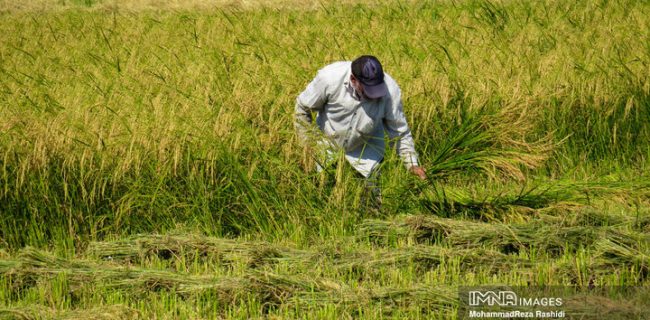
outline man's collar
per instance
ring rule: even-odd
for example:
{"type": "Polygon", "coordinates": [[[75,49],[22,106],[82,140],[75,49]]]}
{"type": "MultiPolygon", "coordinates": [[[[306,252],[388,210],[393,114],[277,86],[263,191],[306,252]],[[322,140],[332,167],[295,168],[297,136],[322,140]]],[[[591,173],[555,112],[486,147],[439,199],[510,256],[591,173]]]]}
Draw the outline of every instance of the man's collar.
{"type": "Polygon", "coordinates": [[[349,69],[345,76],[345,79],[343,83],[346,90],[346,91],[352,95],[352,97],[361,102],[361,98],[357,91],[352,84],[350,79],[351,73],[349,69]]]}

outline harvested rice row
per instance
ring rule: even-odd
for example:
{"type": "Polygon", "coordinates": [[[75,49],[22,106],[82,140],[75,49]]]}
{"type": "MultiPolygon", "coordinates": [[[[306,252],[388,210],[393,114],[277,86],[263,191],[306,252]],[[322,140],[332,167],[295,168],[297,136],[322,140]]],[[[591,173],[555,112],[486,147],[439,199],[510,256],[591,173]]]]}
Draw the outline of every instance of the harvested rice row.
{"type": "MultiPolygon", "coordinates": [[[[343,282],[321,277],[286,275],[267,272],[251,272],[235,277],[196,275],[191,275],[166,271],[120,266],[112,263],[62,259],[28,247],[21,252],[16,260],[1,260],[0,276],[13,282],[15,290],[23,290],[40,282],[59,276],[64,276],[71,292],[83,292],[84,286],[91,286],[93,290],[102,289],[122,290],[131,294],[144,294],[163,290],[183,296],[190,296],[208,293],[219,301],[229,304],[236,304],[252,295],[265,304],[277,306],[303,306],[307,308],[316,308],[331,304],[352,309],[362,306],[380,304],[385,312],[390,313],[392,309],[413,308],[444,310],[452,311],[457,305],[457,289],[450,287],[411,286],[406,288],[376,287],[360,285],[351,286],[343,282]]],[[[347,260],[347,264],[341,264],[342,269],[363,266],[371,268],[379,265],[392,264],[399,265],[407,260],[427,259],[436,260],[436,255],[427,256],[432,253],[422,246],[415,246],[411,248],[423,251],[410,254],[395,252],[380,259],[379,254],[366,259],[359,255],[356,260],[347,260]]],[[[621,252],[622,245],[611,242],[607,247],[605,243],[600,243],[601,252],[594,259],[594,266],[601,268],[614,261],[615,256],[636,259],[635,263],[648,263],[648,256],[636,256],[636,251],[621,252]]],[[[4,310],[4,314],[13,318],[37,319],[47,312],[30,313],[20,309],[4,310]]],[[[474,264],[481,264],[481,250],[475,250],[474,264]]],[[[580,304],[580,300],[576,300],[576,308],[584,311],[584,305],[580,304]]],[[[63,318],[73,315],[66,313],[56,317],[63,318]]],[[[83,318],[83,313],[79,313],[78,318],[83,318]]],[[[48,318],[51,312],[43,317],[48,318]]]]}
{"type": "Polygon", "coordinates": [[[525,268],[531,265],[529,262],[519,257],[506,255],[502,253],[492,250],[480,248],[476,249],[457,249],[434,246],[416,245],[401,249],[383,250],[379,250],[375,252],[360,252],[346,255],[334,263],[335,268],[350,270],[374,270],[381,266],[406,267],[414,265],[425,270],[429,270],[447,261],[454,260],[458,262],[460,269],[474,271],[480,270],[489,273],[494,273],[512,268],[516,266],[520,268],[525,268]]]}
{"type": "MultiPolygon", "coordinates": [[[[352,294],[348,291],[330,295],[323,295],[319,293],[303,293],[291,298],[289,302],[306,310],[322,308],[332,304],[350,309],[360,305],[368,305],[381,303],[382,312],[389,314],[394,310],[406,304],[414,308],[418,308],[424,312],[430,311],[445,312],[450,314],[456,310],[458,303],[456,299],[457,291],[452,288],[436,290],[421,288],[416,288],[412,290],[377,290],[374,294],[362,293],[352,294]]],[[[569,296],[563,296],[565,303],[562,309],[566,311],[569,315],[583,319],[643,319],[650,311],[646,297],[638,292],[627,292],[615,298],[596,291],[584,293],[579,291],[569,296]]],[[[34,304],[25,306],[5,308],[0,308],[0,319],[25,320],[56,319],[66,320],[141,319],[142,317],[135,309],[122,305],[114,305],[100,306],[88,309],[64,310],[58,310],[34,304]]]]}
{"type": "Polygon", "coordinates": [[[0,319],[41,320],[39,319],[84,320],[89,319],[96,320],[134,319],[139,317],[137,310],[121,305],[115,305],[101,306],[88,309],[65,311],[61,311],[44,307],[39,305],[29,305],[27,306],[8,308],[0,308],[0,319]]]}
{"type": "MultiPolygon", "coordinates": [[[[430,240],[442,240],[460,249],[426,245],[409,246],[399,250],[383,249],[340,253],[335,248],[327,247],[304,250],[273,246],[267,243],[240,241],[203,236],[167,235],[141,236],[114,242],[96,242],[91,244],[89,252],[94,256],[103,259],[111,258],[114,262],[126,261],[135,262],[154,257],[182,258],[192,259],[198,257],[219,261],[225,264],[243,260],[250,268],[283,262],[300,269],[326,265],[338,271],[354,270],[370,272],[380,266],[401,267],[413,264],[426,271],[446,261],[456,259],[463,270],[480,270],[494,272],[515,266],[526,268],[531,263],[515,255],[506,254],[526,248],[535,247],[551,253],[557,253],[580,246],[592,246],[604,267],[599,269],[608,270],[607,266],[614,266],[638,262],[650,246],[647,235],[609,227],[596,228],[580,227],[556,227],[545,225],[532,225],[514,226],[460,221],[432,217],[416,216],[405,220],[402,224],[368,221],[360,229],[363,236],[376,240],[392,236],[405,238],[412,237],[419,241],[430,240]],[[498,248],[499,251],[488,248],[498,248]]],[[[3,263],[8,262],[0,261],[0,271],[3,263]]]]}
{"type": "Polygon", "coordinates": [[[297,303],[316,304],[325,302],[355,306],[370,303],[416,305],[425,302],[430,305],[448,306],[453,303],[456,293],[448,288],[417,287],[413,288],[391,288],[381,287],[375,288],[353,287],[332,279],[290,275],[283,275],[267,272],[252,272],[236,277],[183,274],[167,271],[128,267],[82,260],[65,260],[28,247],[19,256],[17,260],[4,263],[5,268],[0,270],[0,275],[12,283],[13,290],[26,290],[42,281],[64,275],[72,293],[80,290],[89,285],[93,290],[102,289],[122,290],[132,294],[145,294],[149,292],[166,291],[185,296],[207,293],[217,297],[219,301],[234,304],[244,300],[250,295],[254,295],[257,300],[272,305],[279,305],[287,303],[297,303]]]}
{"type": "Polygon", "coordinates": [[[22,250],[16,260],[3,260],[0,265],[5,266],[0,269],[0,275],[9,276],[13,282],[13,288],[22,289],[35,285],[39,279],[49,279],[62,274],[66,275],[72,290],[78,289],[88,283],[92,283],[98,287],[118,289],[128,289],[133,292],[144,292],[154,290],[172,290],[179,293],[190,293],[207,289],[228,292],[240,289],[243,284],[239,283],[240,279],[225,277],[217,277],[201,275],[189,275],[167,271],[121,266],[84,260],[66,260],[29,247],[22,250]]]}
{"type": "Polygon", "coordinates": [[[495,248],[504,253],[511,253],[518,252],[523,249],[532,248],[543,250],[555,255],[581,247],[590,247],[600,240],[609,239],[616,239],[621,243],[632,245],[639,243],[650,243],[650,235],[615,227],[590,227],[582,226],[568,227],[556,226],[534,221],[526,224],[507,224],[487,223],[450,219],[419,215],[406,217],[405,219],[392,221],[370,220],[365,221],[359,228],[359,237],[381,243],[389,239],[400,238],[409,238],[419,242],[445,243],[451,246],[465,248],[495,248]]]}
{"type": "Polygon", "coordinates": [[[518,187],[502,190],[497,194],[478,197],[468,190],[451,186],[432,185],[434,188],[425,188],[423,184],[417,190],[423,198],[419,200],[424,207],[434,215],[460,214],[474,216],[489,221],[501,221],[508,217],[515,217],[519,219],[539,218],[548,223],[566,226],[604,226],[621,225],[645,232],[650,231],[650,211],[641,208],[639,198],[646,198],[650,192],[650,184],[644,181],[601,181],[579,182],[568,180],[539,182],[523,187],[517,192],[518,187]],[[610,202],[635,204],[636,208],[630,208],[629,211],[635,211],[635,215],[625,215],[594,208],[594,199],[597,203],[610,202]]]}
{"type": "Polygon", "coordinates": [[[463,269],[483,269],[498,270],[504,266],[525,265],[523,260],[492,250],[485,249],[477,250],[461,250],[432,246],[417,245],[395,250],[354,251],[341,253],[336,248],[326,247],[317,247],[310,250],[301,250],[276,246],[267,243],[242,241],[201,236],[175,235],[149,235],[111,242],[95,242],[90,245],[89,252],[92,256],[105,260],[131,262],[140,262],[154,257],[194,259],[198,257],[223,264],[229,264],[235,261],[244,261],[248,267],[255,268],[265,264],[272,264],[284,262],[299,268],[327,265],[339,270],[354,269],[370,270],[379,266],[402,266],[414,264],[424,268],[430,268],[450,259],[458,259],[463,269]]]}
{"type": "Polygon", "coordinates": [[[206,258],[227,264],[237,261],[242,261],[252,267],[267,263],[276,258],[289,257],[297,259],[306,258],[313,254],[306,251],[271,245],[263,242],[242,241],[189,234],[181,235],[143,235],[117,241],[93,242],[89,245],[88,252],[91,256],[112,261],[124,261],[138,263],[156,257],[164,260],[182,257],[191,260],[198,258],[206,258]]]}
{"type": "Polygon", "coordinates": [[[538,215],[539,221],[558,226],[566,227],[581,226],[593,226],[597,227],[614,226],[628,228],[637,231],[646,232],[650,232],[650,212],[639,212],[635,215],[608,212],[588,206],[579,205],[569,209],[563,209],[556,207],[543,208],[539,210],[538,215]]]}

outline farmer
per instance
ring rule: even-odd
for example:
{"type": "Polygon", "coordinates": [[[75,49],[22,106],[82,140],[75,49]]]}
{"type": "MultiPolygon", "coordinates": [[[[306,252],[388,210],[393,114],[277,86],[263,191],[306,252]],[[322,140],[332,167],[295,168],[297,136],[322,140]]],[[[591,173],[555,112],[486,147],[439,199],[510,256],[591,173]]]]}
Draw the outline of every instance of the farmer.
{"type": "Polygon", "coordinates": [[[322,68],[303,92],[297,97],[295,111],[295,124],[298,134],[303,141],[312,140],[326,151],[319,153],[318,166],[319,171],[327,167],[332,161],[334,150],[343,150],[347,161],[365,178],[373,193],[377,196],[376,179],[378,175],[378,165],[383,159],[385,147],[384,130],[388,133],[390,141],[396,143],[396,148],[407,169],[421,179],[426,179],[425,170],[419,166],[412,136],[403,111],[400,89],[395,80],[383,72],[382,66],[376,57],[364,54],[353,61],[336,62],[322,68]],[[312,120],[312,112],[317,112],[316,123],[323,135],[311,135],[310,126],[312,120]]]}

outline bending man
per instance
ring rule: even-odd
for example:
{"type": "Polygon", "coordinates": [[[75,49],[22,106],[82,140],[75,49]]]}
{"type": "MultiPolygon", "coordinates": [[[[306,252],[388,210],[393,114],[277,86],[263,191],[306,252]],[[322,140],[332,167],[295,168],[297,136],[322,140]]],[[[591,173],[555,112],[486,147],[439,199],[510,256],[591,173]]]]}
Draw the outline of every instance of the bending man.
{"type": "MultiPolygon", "coordinates": [[[[384,155],[385,145],[384,132],[388,133],[389,140],[393,141],[407,169],[422,179],[426,178],[425,170],[419,166],[413,139],[404,114],[399,86],[389,75],[384,73],[380,63],[375,56],[364,55],[352,61],[335,62],[322,68],[303,92],[297,97],[295,111],[295,122],[298,133],[303,140],[309,140],[309,126],[312,121],[312,112],[317,112],[316,123],[326,139],[317,138],[316,144],[329,150],[339,148],[345,151],[346,160],[365,178],[373,176],[384,155]]],[[[319,169],[323,168],[332,152],[328,150],[319,164],[319,169]]]]}

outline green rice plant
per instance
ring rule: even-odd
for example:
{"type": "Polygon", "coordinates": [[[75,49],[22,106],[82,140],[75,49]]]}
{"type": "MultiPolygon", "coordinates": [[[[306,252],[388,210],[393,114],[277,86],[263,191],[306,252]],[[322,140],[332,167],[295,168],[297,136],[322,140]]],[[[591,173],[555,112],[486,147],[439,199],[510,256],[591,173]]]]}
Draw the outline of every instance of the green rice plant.
{"type": "Polygon", "coordinates": [[[530,142],[525,140],[533,129],[527,121],[527,110],[514,105],[504,107],[493,113],[487,110],[469,111],[465,102],[460,101],[458,119],[452,120],[458,124],[446,133],[446,138],[436,146],[435,153],[430,159],[427,171],[431,177],[443,176],[454,172],[477,171],[485,173],[492,178],[506,177],[524,180],[523,168],[533,169],[541,165],[554,146],[550,135],[536,141],[530,142]]]}
{"type": "Polygon", "coordinates": [[[424,164],[432,177],[461,173],[483,172],[494,178],[523,178],[532,167],[556,174],[587,157],[596,166],[602,155],[629,159],[630,167],[643,166],[647,125],[643,122],[647,89],[644,64],[648,57],[642,44],[623,35],[644,35],[644,4],[634,3],[595,6],[587,1],[570,6],[556,3],[530,4],[472,2],[457,6],[424,4],[370,6],[326,4],[319,10],[301,12],[299,7],[277,11],[213,7],[205,12],[150,11],[95,5],[98,9],[50,11],[40,22],[28,19],[30,10],[7,14],[2,34],[17,34],[3,39],[2,125],[2,209],[17,213],[3,221],[3,238],[10,246],[43,245],[50,239],[62,237],[100,238],[111,232],[132,233],[170,230],[176,222],[192,222],[217,235],[276,229],[287,221],[302,221],[301,212],[319,212],[303,220],[314,221],[322,214],[335,218],[340,207],[323,205],[329,201],[299,169],[302,150],[296,147],[290,116],[293,100],[318,67],[331,60],[348,59],[361,52],[375,51],[402,87],[405,108],[424,164]],[[356,40],[355,33],[378,18],[387,26],[378,33],[385,46],[356,40]],[[327,41],[301,35],[305,25],[323,25],[322,34],[339,34],[327,41]],[[332,19],[350,27],[351,33],[336,33],[340,26],[318,23],[332,19]],[[59,227],[46,231],[30,222],[45,219],[59,227]],[[603,61],[594,58],[594,52],[603,52],[603,61]],[[84,37],[74,37],[69,30],[78,30],[84,37]],[[596,26],[617,26],[609,31],[596,26]]]}

